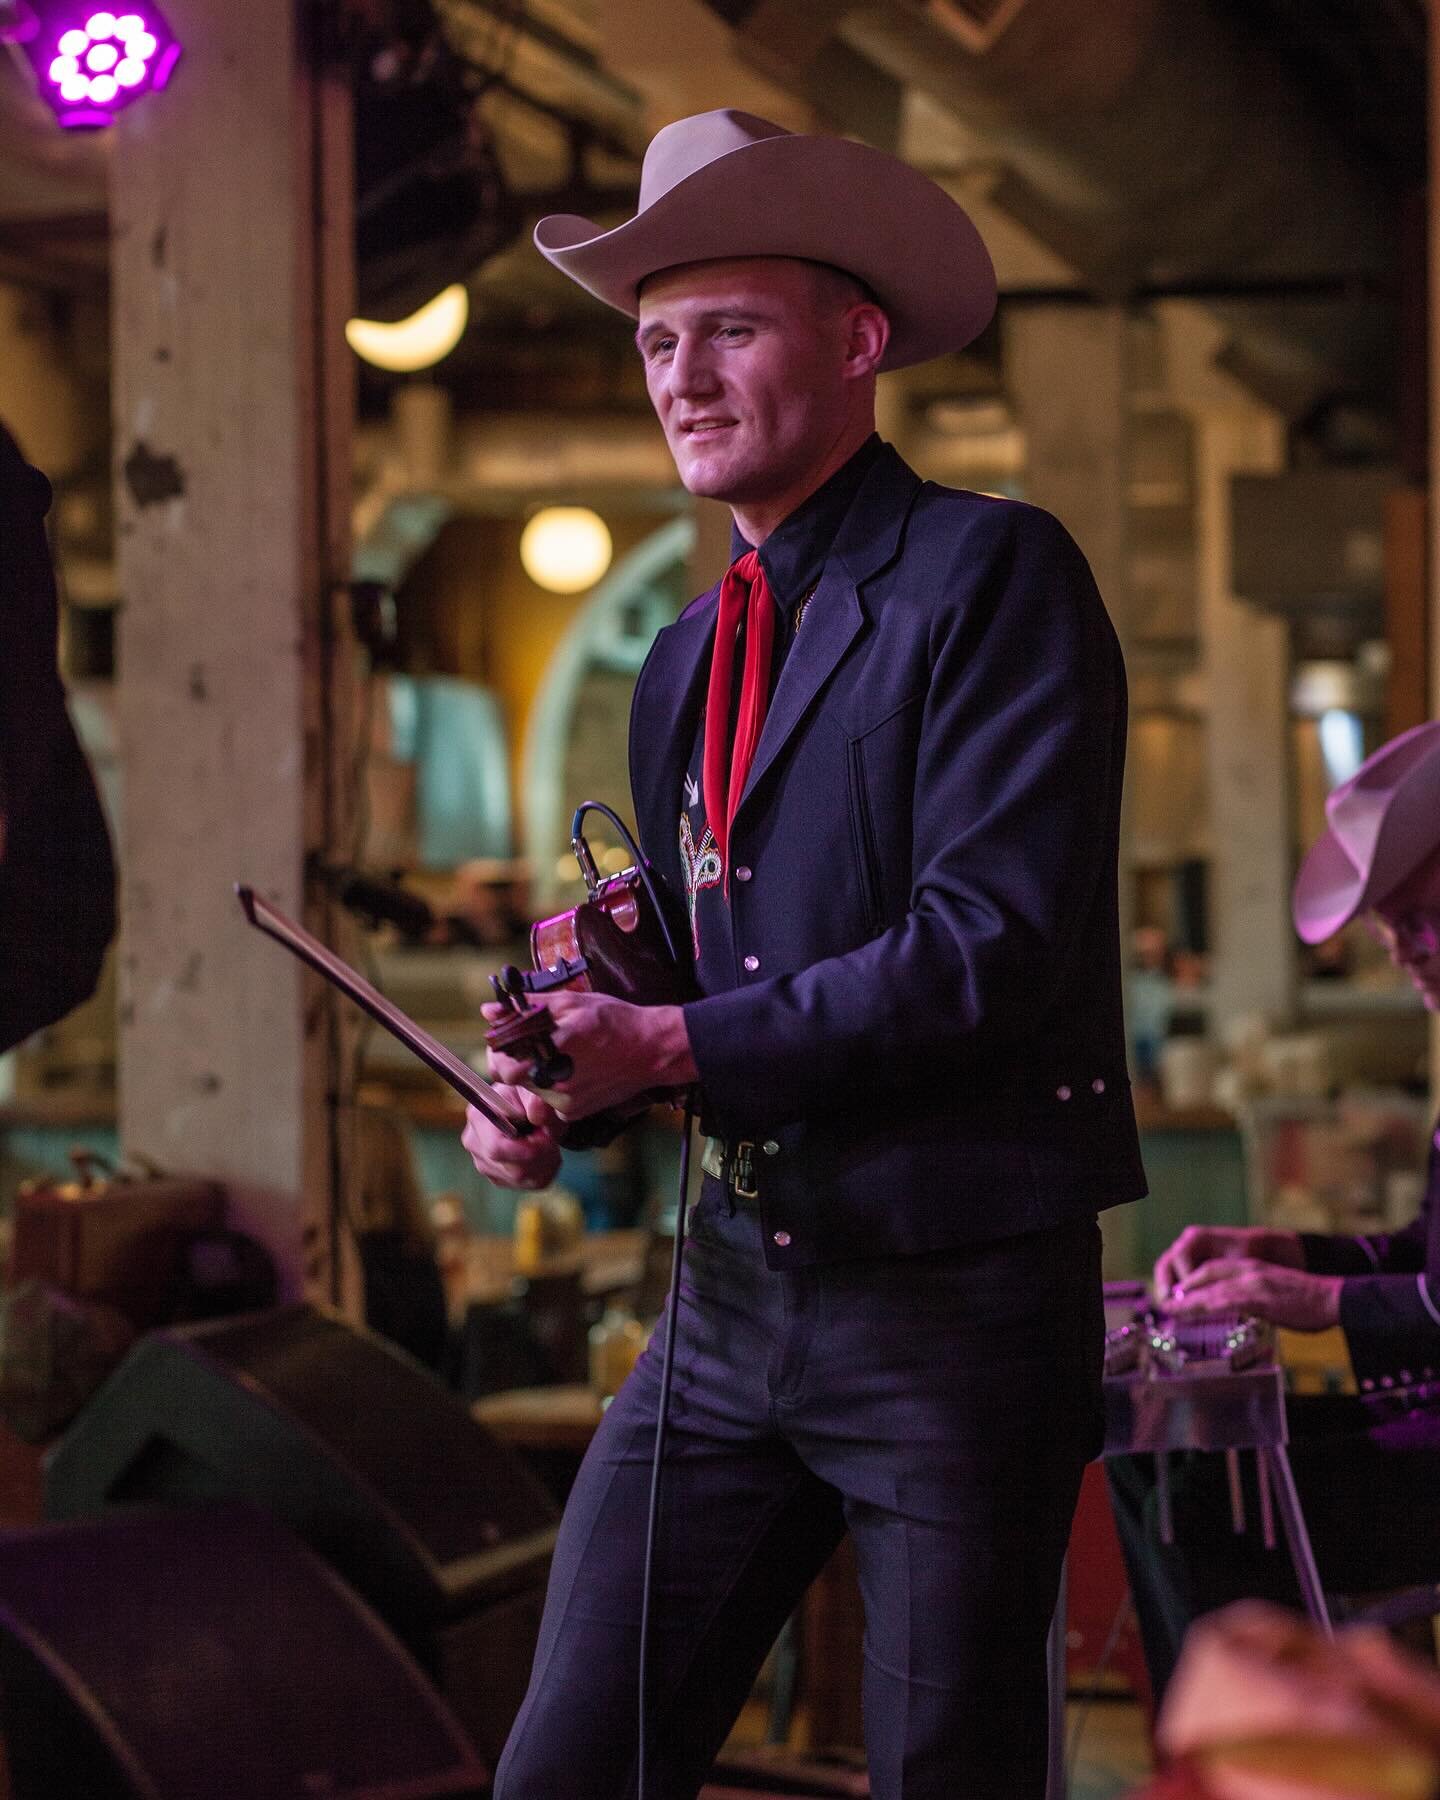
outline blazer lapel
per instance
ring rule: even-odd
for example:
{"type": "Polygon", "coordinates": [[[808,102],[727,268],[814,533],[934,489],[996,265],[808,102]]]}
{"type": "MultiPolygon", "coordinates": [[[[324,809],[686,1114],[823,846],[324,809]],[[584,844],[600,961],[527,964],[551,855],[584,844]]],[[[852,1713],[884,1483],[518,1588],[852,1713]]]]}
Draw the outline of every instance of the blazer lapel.
{"type": "Polygon", "coordinates": [[[810,705],[862,627],[864,619],[855,584],[842,564],[838,565],[832,555],[810,601],[803,622],[783,666],[742,795],[742,806],[783,748],[810,705]]]}
{"type": "Polygon", "coordinates": [[[719,596],[719,585],[694,602],[678,620],[659,635],[642,678],[647,692],[646,705],[636,709],[632,719],[631,760],[632,792],[641,832],[653,862],[662,853],[669,863],[675,855],[683,776],[688,765],[709,663],[719,596]]]}
{"type": "Polygon", "coordinates": [[[780,675],[741,800],[743,806],[780,753],[864,624],[865,616],[859,598],[859,586],[894,558],[902,527],[921,484],[917,476],[888,445],[875,462],[847,514],[780,675]]]}

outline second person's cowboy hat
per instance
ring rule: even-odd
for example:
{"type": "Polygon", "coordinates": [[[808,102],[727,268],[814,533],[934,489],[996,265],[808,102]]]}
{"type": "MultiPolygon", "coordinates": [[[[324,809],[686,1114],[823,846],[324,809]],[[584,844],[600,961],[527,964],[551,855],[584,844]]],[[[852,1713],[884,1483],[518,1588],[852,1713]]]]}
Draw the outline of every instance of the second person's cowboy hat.
{"type": "Polygon", "coordinates": [[[1374,903],[1383,900],[1440,847],[1440,721],[1409,729],[1373,753],[1350,779],[1336,788],[1326,799],[1327,827],[1310,850],[1296,880],[1293,897],[1293,918],[1300,937],[1311,944],[1325,939],[1374,903]]]}
{"type": "Polygon", "coordinates": [[[971,219],[939,186],[896,157],[846,139],[793,133],[751,114],[725,109],[682,119],[658,132],[644,156],[637,215],[609,232],[576,215],[550,215],[537,224],[533,240],[546,259],[599,299],[634,317],[640,283],[660,270],[694,262],[745,257],[792,257],[831,265],[858,277],[872,291],[890,318],[891,336],[882,368],[895,369],[965,346],[983,331],[994,311],[997,287],[991,259],[971,219]]]}

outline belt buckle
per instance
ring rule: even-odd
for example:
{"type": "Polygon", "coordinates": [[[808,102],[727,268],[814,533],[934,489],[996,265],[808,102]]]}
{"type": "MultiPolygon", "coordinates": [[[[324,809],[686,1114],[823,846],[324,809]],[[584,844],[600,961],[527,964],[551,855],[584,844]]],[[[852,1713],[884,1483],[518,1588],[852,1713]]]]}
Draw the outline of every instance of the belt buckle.
{"type": "Polygon", "coordinates": [[[755,1179],[753,1154],[755,1147],[753,1141],[742,1140],[732,1147],[728,1145],[725,1163],[728,1184],[735,1198],[754,1200],[758,1198],[758,1191],[754,1184],[755,1179]]]}

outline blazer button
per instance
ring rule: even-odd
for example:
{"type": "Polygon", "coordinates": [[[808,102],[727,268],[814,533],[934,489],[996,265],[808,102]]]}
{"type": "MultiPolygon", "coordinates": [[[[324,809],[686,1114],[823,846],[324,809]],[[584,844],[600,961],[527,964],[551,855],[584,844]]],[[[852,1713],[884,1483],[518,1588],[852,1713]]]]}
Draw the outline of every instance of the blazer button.
{"type": "Polygon", "coordinates": [[[764,1141],[761,1147],[763,1154],[773,1157],[779,1153],[779,1146],[776,1140],[771,1139],[764,1141]]]}
{"type": "Polygon", "coordinates": [[[1056,1097],[1063,1102],[1069,1100],[1072,1096],[1072,1091],[1069,1085],[1062,1085],[1056,1089],[1056,1097]]]}
{"type": "Polygon", "coordinates": [[[789,1247],[792,1241],[791,1233],[784,1230],[777,1230],[773,1235],[773,1241],[776,1246],[782,1248],[789,1247]]]}
{"type": "Polygon", "coordinates": [[[1106,1084],[1103,1078],[1097,1078],[1091,1082],[1092,1091],[1097,1095],[1101,1095],[1105,1092],[1106,1084]]]}
{"type": "Polygon", "coordinates": [[[747,882],[751,880],[753,871],[749,866],[744,865],[740,865],[734,870],[735,878],[742,882],[747,882]]]}
{"type": "Polygon", "coordinates": [[[751,954],[743,958],[743,966],[747,972],[754,972],[759,969],[760,963],[758,956],[751,954]]]}

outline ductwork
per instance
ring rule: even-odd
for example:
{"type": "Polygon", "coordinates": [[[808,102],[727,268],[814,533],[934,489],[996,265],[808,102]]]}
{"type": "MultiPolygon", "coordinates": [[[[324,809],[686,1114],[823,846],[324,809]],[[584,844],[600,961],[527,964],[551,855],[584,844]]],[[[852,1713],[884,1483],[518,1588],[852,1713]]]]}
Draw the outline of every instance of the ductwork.
{"type": "Polygon", "coordinates": [[[1228,300],[1216,306],[1238,337],[1232,365],[1273,403],[1298,411],[1329,388],[1384,389],[1386,308],[1345,299],[1340,286],[1388,275],[1393,267],[1391,198],[1375,176],[1362,170],[1284,65],[1237,29],[1210,0],[1061,0],[890,0],[858,7],[846,0],[803,0],[808,35],[770,28],[774,7],[713,0],[768,72],[804,84],[795,56],[816,54],[829,33],[883,72],[944,104],[1005,168],[990,198],[1065,257],[1097,292],[1118,297],[1143,288],[1254,283],[1276,292],[1262,303],[1228,300]],[[1314,290],[1329,283],[1335,294],[1317,299],[1314,290]]]}

